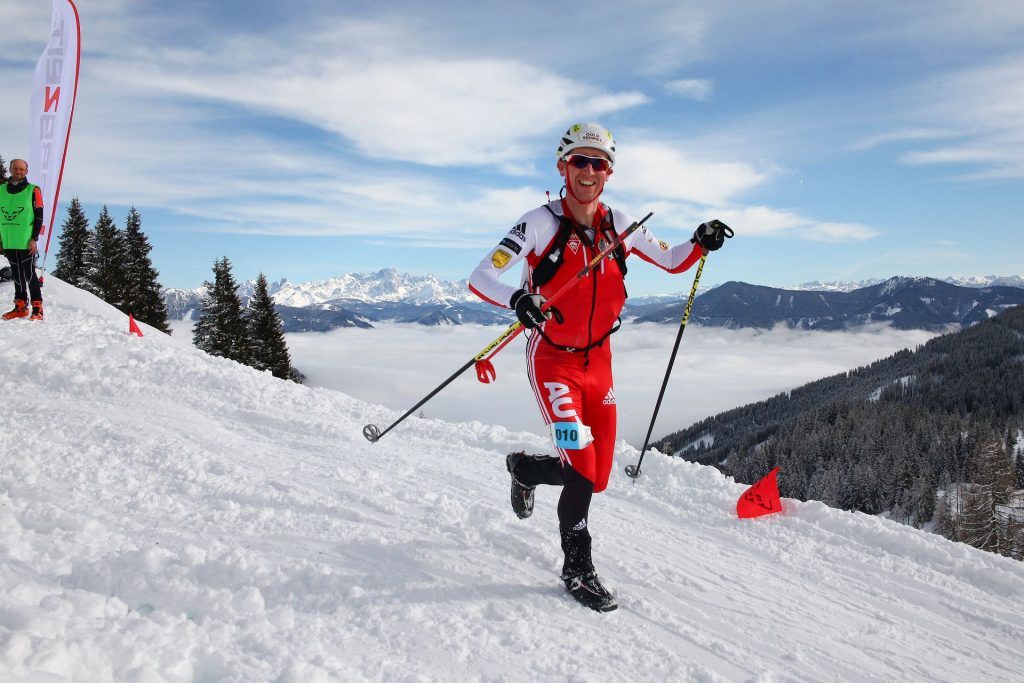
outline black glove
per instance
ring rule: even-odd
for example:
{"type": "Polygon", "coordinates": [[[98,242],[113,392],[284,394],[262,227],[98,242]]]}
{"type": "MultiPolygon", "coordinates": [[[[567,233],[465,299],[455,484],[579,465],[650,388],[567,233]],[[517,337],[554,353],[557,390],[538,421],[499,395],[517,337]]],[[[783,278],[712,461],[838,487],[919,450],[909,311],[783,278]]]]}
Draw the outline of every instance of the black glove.
{"type": "Polygon", "coordinates": [[[695,231],[691,241],[698,244],[703,248],[709,251],[715,251],[721,248],[724,244],[726,237],[733,237],[733,231],[729,226],[716,219],[701,224],[695,231]]]}
{"type": "Polygon", "coordinates": [[[529,294],[525,289],[518,289],[510,299],[510,307],[514,309],[520,323],[527,329],[532,329],[551,318],[553,309],[542,311],[541,307],[546,300],[541,294],[529,294]]]}

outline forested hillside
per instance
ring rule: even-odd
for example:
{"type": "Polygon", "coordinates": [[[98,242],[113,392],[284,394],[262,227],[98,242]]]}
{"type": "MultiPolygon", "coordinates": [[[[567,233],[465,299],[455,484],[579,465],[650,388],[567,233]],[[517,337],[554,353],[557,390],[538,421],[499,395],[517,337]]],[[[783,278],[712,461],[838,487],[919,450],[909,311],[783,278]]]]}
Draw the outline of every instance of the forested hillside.
{"type": "Polygon", "coordinates": [[[1013,490],[1024,487],[1024,436],[1024,307],[1019,306],[965,330],[935,338],[914,352],[904,351],[865,367],[809,384],[791,392],[717,415],[666,437],[673,449],[687,459],[715,466],[740,481],[753,482],[773,466],[781,466],[779,481],[782,496],[819,500],[836,507],[874,514],[888,512],[896,519],[919,526],[934,522],[935,529],[946,536],[1019,557],[1024,555],[1018,527],[1020,516],[1013,490]],[[969,510],[986,506],[995,526],[980,531],[963,528],[969,510]],[[987,498],[983,501],[974,500],[979,491],[987,498]]]}

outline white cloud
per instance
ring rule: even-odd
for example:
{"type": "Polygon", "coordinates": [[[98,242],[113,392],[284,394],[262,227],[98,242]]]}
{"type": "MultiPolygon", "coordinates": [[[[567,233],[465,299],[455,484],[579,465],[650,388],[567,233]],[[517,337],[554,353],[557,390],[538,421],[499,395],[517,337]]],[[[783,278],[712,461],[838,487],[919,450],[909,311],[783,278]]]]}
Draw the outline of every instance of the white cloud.
{"type": "Polygon", "coordinates": [[[803,216],[796,212],[763,206],[751,206],[735,208],[723,208],[711,212],[731,226],[741,229],[744,236],[769,237],[836,243],[861,242],[871,239],[881,234],[878,230],[866,225],[851,223],[824,222],[803,216]]]}
{"type": "Polygon", "coordinates": [[[713,91],[713,81],[706,79],[681,79],[666,83],[665,88],[671,93],[689,99],[700,101],[705,101],[709,99],[713,91]]]}
{"type": "Polygon", "coordinates": [[[877,230],[866,225],[851,223],[838,223],[826,222],[812,223],[798,234],[808,240],[834,243],[853,242],[863,242],[882,234],[877,230]]]}
{"type": "Polygon", "coordinates": [[[528,143],[551,128],[553,121],[564,121],[580,115],[596,117],[647,103],[647,97],[640,92],[613,92],[511,59],[436,59],[411,52],[376,60],[357,45],[347,45],[344,51],[315,55],[313,50],[270,50],[240,64],[234,51],[210,54],[165,55],[162,60],[120,68],[114,72],[125,86],[151,88],[168,93],[225,102],[300,121],[344,137],[367,156],[437,166],[457,165],[476,166],[518,160],[528,154],[528,143]]]}
{"type": "Polygon", "coordinates": [[[956,133],[947,135],[940,146],[922,146],[903,155],[901,160],[909,164],[938,164],[967,166],[971,177],[1024,178],[1024,53],[1018,52],[1001,60],[974,67],[937,75],[908,92],[908,105],[921,122],[930,123],[956,133]]]}
{"type": "MultiPolygon", "coordinates": [[[[680,352],[686,358],[715,358],[715,363],[676,363],[653,436],[659,437],[717,413],[788,390],[807,382],[867,364],[904,348],[914,348],[936,335],[927,332],[893,330],[885,326],[868,327],[856,332],[808,332],[778,328],[771,331],[722,329],[691,326],[680,352]]],[[[294,364],[309,376],[310,384],[341,390],[351,396],[397,409],[408,409],[501,332],[501,328],[476,326],[426,328],[416,325],[386,324],[374,330],[340,329],[324,334],[287,334],[294,364]],[[425,371],[419,349],[431,348],[431,367],[425,371]]],[[[422,408],[427,417],[457,421],[477,420],[541,434],[543,427],[524,369],[522,341],[518,340],[493,360],[497,373],[496,384],[480,385],[471,369],[422,408]]],[[[627,324],[612,339],[615,356],[616,393],[619,411],[619,436],[640,448],[675,335],[675,325],[627,324]]]]}
{"type": "Polygon", "coordinates": [[[951,130],[920,128],[904,128],[868,136],[851,144],[846,148],[857,151],[862,151],[893,143],[898,143],[912,141],[942,139],[956,136],[951,130]]]}
{"type": "Polygon", "coordinates": [[[618,192],[625,191],[641,197],[688,201],[704,204],[716,204],[725,203],[737,195],[766,181],[766,174],[747,163],[737,162],[702,161],[692,158],[681,149],[682,145],[671,140],[634,139],[617,154],[616,173],[608,184],[618,192]]]}
{"type": "Polygon", "coordinates": [[[1013,152],[1004,148],[977,146],[965,143],[961,146],[952,146],[936,148],[925,151],[910,152],[900,157],[904,162],[910,164],[979,164],[998,163],[1011,163],[1015,158],[1013,152]]]}

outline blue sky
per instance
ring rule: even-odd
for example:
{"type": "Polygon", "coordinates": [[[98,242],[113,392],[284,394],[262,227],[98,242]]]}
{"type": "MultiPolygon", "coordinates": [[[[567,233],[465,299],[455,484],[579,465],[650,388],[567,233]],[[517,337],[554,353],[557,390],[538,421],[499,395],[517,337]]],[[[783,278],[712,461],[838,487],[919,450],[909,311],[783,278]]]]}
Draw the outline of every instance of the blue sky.
{"type": "MultiPolygon", "coordinates": [[[[560,134],[574,120],[599,120],[618,138],[618,162],[604,199],[637,215],[654,210],[651,227],[661,240],[683,242],[700,221],[717,216],[734,227],[738,236],[708,262],[704,284],[736,280],[779,286],[811,281],[914,275],[1024,274],[1024,8],[1018,0],[968,2],[718,2],[667,1],[566,3],[414,2],[151,2],[102,0],[82,3],[82,76],[61,200],[79,196],[93,222],[104,203],[121,225],[130,205],[138,207],[165,287],[196,287],[209,276],[213,260],[227,254],[241,280],[264,274],[299,282],[388,267],[451,279],[463,279],[520,215],[560,189],[553,152],[560,134]]],[[[28,88],[47,34],[50,2],[4,3],[0,23],[7,27],[0,76],[7,106],[0,108],[0,152],[6,160],[27,155],[28,88]]],[[[639,262],[629,273],[631,295],[689,290],[689,274],[679,280],[639,262]]]]}

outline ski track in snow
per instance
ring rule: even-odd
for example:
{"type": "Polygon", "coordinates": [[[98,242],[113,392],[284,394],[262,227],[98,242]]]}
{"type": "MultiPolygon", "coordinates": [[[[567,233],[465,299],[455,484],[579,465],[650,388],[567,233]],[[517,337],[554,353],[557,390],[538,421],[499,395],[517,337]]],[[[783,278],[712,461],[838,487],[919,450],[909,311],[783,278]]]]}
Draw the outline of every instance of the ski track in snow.
{"type": "Polygon", "coordinates": [[[1024,681],[1024,565],[882,519],[786,499],[783,515],[738,521],[734,503],[745,488],[710,468],[657,456],[645,458],[643,475],[634,486],[621,470],[639,454],[621,441],[611,487],[592,504],[595,564],[621,603],[617,612],[594,614],[571,602],[557,577],[561,560],[555,516],[556,489],[540,487],[534,518],[518,521],[509,508],[504,454],[518,448],[546,452],[545,438],[476,422],[459,424],[411,418],[374,445],[360,435],[367,421],[384,428],[401,414],[330,391],[297,386],[194,350],[187,339],[168,338],[143,325],[144,339],[127,336],[127,318],[93,297],[47,276],[47,321],[0,323],[0,386],[4,395],[0,441],[0,680],[7,681],[482,681],[1024,681]]]}

